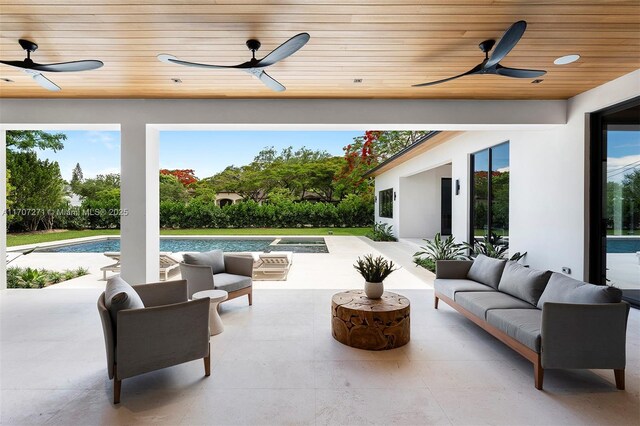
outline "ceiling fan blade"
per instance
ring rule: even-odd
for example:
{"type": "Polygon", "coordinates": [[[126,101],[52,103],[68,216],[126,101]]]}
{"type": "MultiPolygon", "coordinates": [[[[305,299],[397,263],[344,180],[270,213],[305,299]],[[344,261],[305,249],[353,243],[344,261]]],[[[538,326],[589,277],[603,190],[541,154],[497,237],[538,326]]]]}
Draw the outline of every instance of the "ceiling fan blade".
{"type": "Polygon", "coordinates": [[[196,63],[185,61],[180,60],[176,57],[172,55],[166,54],[157,55],[157,59],[162,62],[200,68],[215,69],[227,69],[244,68],[240,65],[229,66],[225,66],[206,64],[196,63]]]}
{"type": "Polygon", "coordinates": [[[62,89],[54,83],[38,72],[31,72],[28,74],[31,74],[33,78],[39,85],[48,90],[53,91],[59,91],[62,89]]]}
{"type": "Polygon", "coordinates": [[[286,90],[285,86],[284,86],[276,80],[274,79],[261,69],[259,73],[251,73],[254,75],[266,86],[272,90],[278,92],[282,92],[286,90]]]}
{"type": "Polygon", "coordinates": [[[421,87],[434,85],[442,83],[456,79],[464,76],[471,75],[476,73],[480,70],[481,66],[482,65],[477,65],[477,66],[470,70],[466,72],[459,75],[444,79],[425,83],[420,84],[412,85],[412,87],[421,87]]]}
{"type": "Polygon", "coordinates": [[[256,66],[263,67],[270,66],[290,56],[301,48],[309,41],[310,37],[309,33],[300,33],[291,38],[279,46],[259,61],[256,66]]]}
{"type": "Polygon", "coordinates": [[[503,76],[518,78],[534,78],[539,77],[547,73],[543,70],[519,69],[498,66],[496,69],[496,74],[503,76]]]}
{"type": "Polygon", "coordinates": [[[82,60],[80,61],[76,61],[60,63],[50,64],[41,64],[33,63],[31,69],[39,71],[48,72],[75,72],[91,70],[100,68],[105,64],[101,61],[97,60],[82,60]]]}
{"type": "Polygon", "coordinates": [[[0,63],[14,67],[25,69],[31,69],[32,65],[24,61],[4,61],[0,60],[0,63]]]}
{"type": "Polygon", "coordinates": [[[508,28],[494,49],[492,55],[486,63],[484,68],[489,68],[497,64],[512,50],[522,37],[526,29],[527,25],[526,21],[522,20],[515,23],[508,28]]]}

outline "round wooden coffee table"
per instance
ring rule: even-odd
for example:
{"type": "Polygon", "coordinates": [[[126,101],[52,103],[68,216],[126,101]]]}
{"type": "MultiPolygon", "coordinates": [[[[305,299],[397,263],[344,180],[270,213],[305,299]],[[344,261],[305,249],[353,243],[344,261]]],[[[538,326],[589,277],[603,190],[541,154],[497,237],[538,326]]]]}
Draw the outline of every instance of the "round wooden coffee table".
{"type": "Polygon", "coordinates": [[[356,348],[368,350],[384,350],[396,348],[407,344],[410,339],[410,302],[406,297],[392,292],[384,292],[380,299],[368,299],[362,290],[350,290],[348,291],[334,294],[332,298],[332,334],[335,339],[344,344],[356,348]]]}

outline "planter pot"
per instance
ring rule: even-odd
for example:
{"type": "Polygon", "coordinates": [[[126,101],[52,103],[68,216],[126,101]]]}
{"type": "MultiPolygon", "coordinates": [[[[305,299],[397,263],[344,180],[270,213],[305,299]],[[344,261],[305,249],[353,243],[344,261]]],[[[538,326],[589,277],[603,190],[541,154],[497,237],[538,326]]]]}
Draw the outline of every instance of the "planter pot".
{"type": "Polygon", "coordinates": [[[370,299],[377,299],[381,298],[382,294],[384,293],[384,289],[383,282],[370,282],[366,281],[364,289],[366,296],[370,299]]]}

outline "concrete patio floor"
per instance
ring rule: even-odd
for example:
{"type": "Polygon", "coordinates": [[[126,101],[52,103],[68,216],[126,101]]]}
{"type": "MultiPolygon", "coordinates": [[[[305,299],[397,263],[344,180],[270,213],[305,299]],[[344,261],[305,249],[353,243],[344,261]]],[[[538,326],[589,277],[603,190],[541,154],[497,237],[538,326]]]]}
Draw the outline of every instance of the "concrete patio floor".
{"type": "Polygon", "coordinates": [[[107,378],[104,343],[95,303],[105,283],[95,279],[78,286],[56,286],[42,290],[8,290],[0,293],[0,424],[47,424],[78,425],[107,424],[264,424],[357,425],[490,424],[521,425],[581,424],[638,425],[640,416],[640,312],[631,310],[628,329],[627,391],[615,390],[612,370],[547,370],[544,391],[534,389],[532,365],[446,305],[433,310],[432,274],[410,264],[414,247],[407,244],[375,243],[356,237],[329,237],[330,255],[296,254],[288,281],[256,282],[252,308],[243,297],[222,304],[221,315],[226,331],[212,338],[212,376],[205,378],[201,360],[123,380],[122,404],[112,405],[112,383],[107,378]],[[330,328],[330,295],[339,290],[358,287],[363,282],[351,266],[356,256],[369,252],[384,254],[404,267],[387,280],[387,289],[403,294],[411,300],[411,341],[404,347],[389,351],[371,352],[346,347],[332,338],[330,328]]]}

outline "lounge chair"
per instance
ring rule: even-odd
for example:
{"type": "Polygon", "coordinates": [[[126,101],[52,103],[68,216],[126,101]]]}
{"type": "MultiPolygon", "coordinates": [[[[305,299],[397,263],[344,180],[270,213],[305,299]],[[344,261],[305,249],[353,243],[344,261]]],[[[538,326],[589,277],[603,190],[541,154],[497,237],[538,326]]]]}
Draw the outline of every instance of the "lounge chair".
{"type": "Polygon", "coordinates": [[[190,298],[197,292],[216,289],[227,291],[229,300],[242,296],[248,296],[249,305],[252,305],[252,278],[253,258],[247,255],[231,254],[224,254],[220,249],[202,253],[183,253],[184,261],[180,263],[180,268],[183,279],[187,280],[188,286],[188,297],[190,298]]]}
{"type": "MultiPolygon", "coordinates": [[[[179,261],[178,261],[172,257],[170,252],[160,252],[159,257],[160,279],[164,281],[168,281],[168,276],[171,271],[179,267],[179,261]]],[[[104,255],[114,260],[117,263],[100,268],[103,273],[103,280],[107,280],[107,271],[119,273],[121,268],[121,256],[120,252],[105,252],[104,255]]]]}
{"type": "Polygon", "coordinates": [[[258,260],[254,268],[254,279],[261,280],[286,280],[292,264],[292,252],[272,252],[268,253],[260,253],[258,256],[258,260]]]}

